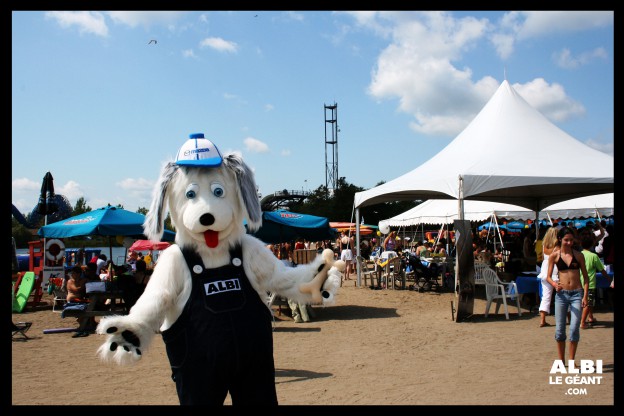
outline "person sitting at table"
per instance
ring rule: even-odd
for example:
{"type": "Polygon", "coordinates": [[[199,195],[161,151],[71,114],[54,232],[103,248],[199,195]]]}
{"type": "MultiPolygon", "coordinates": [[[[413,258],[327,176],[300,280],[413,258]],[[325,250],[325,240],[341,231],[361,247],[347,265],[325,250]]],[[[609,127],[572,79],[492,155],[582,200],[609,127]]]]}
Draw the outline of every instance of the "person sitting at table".
{"type": "Polygon", "coordinates": [[[134,273],[125,273],[118,277],[119,287],[123,292],[123,298],[125,306],[128,311],[132,308],[141,295],[142,295],[149,280],[149,276],[147,273],[147,267],[144,260],[137,260],[135,265],[136,269],[134,273]]]}
{"type": "Polygon", "coordinates": [[[66,287],[67,289],[67,302],[86,302],[86,284],[88,280],[83,276],[81,266],[75,266],[70,269],[69,274],[69,279],[67,279],[66,287]]]}
{"type": "Polygon", "coordinates": [[[127,258],[126,263],[130,265],[132,268],[133,271],[135,268],[136,261],[138,260],[139,256],[139,255],[136,251],[132,250],[131,250],[128,255],[127,258]]]}
{"type": "MultiPolygon", "coordinates": [[[[86,302],[86,283],[88,282],[87,278],[83,275],[81,266],[75,266],[70,269],[69,275],[69,279],[67,279],[67,302],[81,303],[86,302]]],[[[77,332],[71,337],[84,337],[89,335],[88,330],[94,330],[97,325],[93,317],[83,317],[78,318],[79,328],[83,328],[86,330],[77,332]]]]}
{"type": "Polygon", "coordinates": [[[384,251],[395,251],[396,247],[396,231],[391,231],[389,235],[384,239],[383,245],[384,251]]]}
{"type": "Polygon", "coordinates": [[[107,261],[107,256],[104,254],[100,254],[97,258],[96,263],[97,267],[96,274],[100,275],[102,272],[102,270],[103,268],[108,266],[107,261]]]}
{"type": "Polygon", "coordinates": [[[431,253],[430,246],[431,248],[431,243],[427,241],[428,242],[423,243],[423,248],[420,252],[420,257],[423,258],[427,258],[431,257],[431,253]]]}
{"type": "Polygon", "coordinates": [[[436,245],[435,249],[434,250],[434,254],[441,257],[446,257],[447,254],[445,248],[444,249],[444,244],[440,239],[436,245]]]}

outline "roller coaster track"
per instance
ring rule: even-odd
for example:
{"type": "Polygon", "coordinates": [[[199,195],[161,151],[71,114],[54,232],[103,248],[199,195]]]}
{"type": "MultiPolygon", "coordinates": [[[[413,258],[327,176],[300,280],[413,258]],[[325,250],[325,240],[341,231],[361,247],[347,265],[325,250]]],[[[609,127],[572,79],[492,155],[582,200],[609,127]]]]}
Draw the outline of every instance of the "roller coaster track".
{"type": "Polygon", "coordinates": [[[260,202],[262,211],[273,211],[282,208],[286,207],[288,203],[293,202],[299,203],[306,199],[312,193],[308,191],[298,190],[285,190],[275,192],[272,194],[267,195],[262,198],[260,202]]]}

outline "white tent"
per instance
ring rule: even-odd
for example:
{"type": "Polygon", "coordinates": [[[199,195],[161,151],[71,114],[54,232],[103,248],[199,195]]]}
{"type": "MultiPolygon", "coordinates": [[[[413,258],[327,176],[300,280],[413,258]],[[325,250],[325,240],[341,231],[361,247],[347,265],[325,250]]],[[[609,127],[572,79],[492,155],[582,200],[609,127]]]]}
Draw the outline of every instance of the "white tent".
{"type": "MultiPolygon", "coordinates": [[[[485,106],[462,132],[440,152],[426,162],[409,172],[379,186],[355,194],[354,201],[356,223],[359,223],[359,208],[388,201],[428,199],[458,199],[458,218],[464,219],[464,203],[468,200],[478,200],[514,204],[537,212],[553,204],[574,198],[605,193],[614,192],[614,158],[588,146],[564,132],[526,102],[505,79],[485,106]]],[[[356,233],[359,256],[359,228],[356,233]]],[[[358,285],[361,273],[358,269],[358,285]]]]}
{"type": "MultiPolygon", "coordinates": [[[[430,199],[407,211],[388,219],[380,221],[380,228],[382,224],[394,227],[402,227],[423,224],[452,224],[454,220],[458,219],[458,200],[446,200],[430,199]]],[[[545,208],[540,212],[539,219],[547,219],[548,215],[552,219],[568,219],[585,217],[596,217],[596,209],[600,216],[612,216],[614,211],[614,194],[610,193],[572,199],[555,204],[545,208]]],[[[495,202],[466,200],[464,204],[464,219],[472,221],[486,221],[493,214],[500,218],[523,220],[535,219],[535,212],[519,206],[495,202]]]]}
{"type": "Polygon", "coordinates": [[[427,199],[448,199],[493,201],[513,204],[537,211],[558,202],[583,196],[614,192],[614,158],[584,144],[561,130],[528,104],[505,80],[477,116],[455,139],[436,155],[415,169],[395,179],[365,191],[356,193],[354,203],[356,208],[388,201],[427,199]]]}
{"type": "MultiPolygon", "coordinates": [[[[426,201],[415,207],[398,215],[388,219],[380,221],[380,229],[382,224],[386,224],[390,226],[408,226],[422,224],[452,224],[454,220],[458,219],[458,200],[446,200],[432,199],[426,201]]],[[[509,204],[484,201],[464,201],[464,219],[472,221],[480,221],[489,219],[493,213],[498,217],[505,218],[521,219],[523,220],[535,218],[535,213],[525,208],[509,204]]]]}
{"type": "Polygon", "coordinates": [[[599,215],[601,217],[605,216],[608,217],[614,215],[614,193],[595,195],[573,199],[555,204],[545,208],[540,212],[540,219],[546,218],[547,214],[553,219],[561,218],[566,219],[596,217],[599,215]]]}

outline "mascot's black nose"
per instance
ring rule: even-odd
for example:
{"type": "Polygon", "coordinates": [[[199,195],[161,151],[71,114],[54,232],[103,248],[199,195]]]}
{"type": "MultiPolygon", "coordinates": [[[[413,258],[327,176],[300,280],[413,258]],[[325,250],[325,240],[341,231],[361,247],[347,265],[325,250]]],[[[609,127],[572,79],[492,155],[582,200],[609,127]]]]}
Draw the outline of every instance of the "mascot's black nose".
{"type": "Polygon", "coordinates": [[[206,213],[207,214],[203,214],[200,218],[200,223],[205,226],[208,226],[213,224],[215,220],[214,216],[212,214],[206,213]]]}

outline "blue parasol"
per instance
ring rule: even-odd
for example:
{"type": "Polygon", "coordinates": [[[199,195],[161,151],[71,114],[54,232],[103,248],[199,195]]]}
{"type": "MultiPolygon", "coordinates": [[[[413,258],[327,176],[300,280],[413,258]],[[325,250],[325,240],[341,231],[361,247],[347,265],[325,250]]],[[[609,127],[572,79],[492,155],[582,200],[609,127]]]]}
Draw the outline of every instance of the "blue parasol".
{"type": "MultiPolygon", "coordinates": [[[[476,229],[479,231],[480,231],[484,229],[489,230],[491,227],[495,229],[497,224],[494,222],[488,222],[481,225],[476,229]]],[[[504,224],[498,224],[498,228],[502,230],[506,230],[508,227],[504,224]]]]}
{"type": "Polygon", "coordinates": [[[274,244],[293,241],[297,238],[304,238],[310,241],[319,241],[335,238],[335,232],[330,226],[327,218],[293,212],[285,210],[278,210],[276,211],[265,211],[262,215],[262,225],[259,230],[251,234],[268,244],[274,244]]]}
{"type": "MultiPolygon", "coordinates": [[[[145,238],[143,229],[144,215],[108,205],[101,208],[72,217],[41,227],[38,232],[38,235],[48,238],[64,238],[80,236],[90,236],[94,235],[105,236],[120,236],[133,237],[137,239],[141,239],[145,238]]],[[[174,241],[175,233],[165,229],[162,241],[174,241]]],[[[112,243],[109,238],[111,249],[111,257],[112,255],[112,243]]]]}

